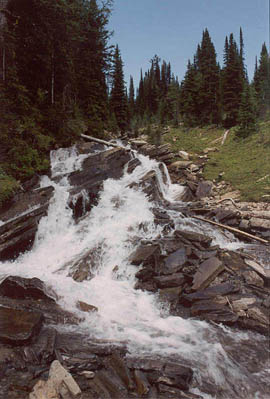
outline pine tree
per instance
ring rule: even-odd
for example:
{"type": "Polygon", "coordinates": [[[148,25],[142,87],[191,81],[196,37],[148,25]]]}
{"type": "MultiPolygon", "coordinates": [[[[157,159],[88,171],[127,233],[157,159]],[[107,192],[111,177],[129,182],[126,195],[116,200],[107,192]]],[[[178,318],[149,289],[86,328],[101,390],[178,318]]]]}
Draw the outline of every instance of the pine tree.
{"type": "Polygon", "coordinates": [[[236,125],[238,121],[238,117],[241,100],[244,84],[243,76],[244,74],[239,52],[237,45],[234,38],[232,33],[229,38],[228,49],[225,41],[224,58],[227,60],[224,67],[223,74],[223,80],[222,84],[223,92],[223,101],[224,123],[225,127],[231,127],[236,125]],[[228,50],[228,55],[225,54],[228,50]]]}
{"type": "Polygon", "coordinates": [[[262,48],[260,56],[259,65],[257,65],[257,58],[256,60],[255,71],[254,76],[253,83],[256,93],[257,100],[258,106],[258,113],[261,118],[266,118],[270,110],[270,59],[265,42],[262,46],[262,48]]]}
{"type": "Polygon", "coordinates": [[[124,80],[123,67],[123,63],[121,58],[120,51],[118,45],[116,45],[114,54],[112,78],[113,78],[112,85],[110,102],[112,111],[114,112],[117,122],[122,134],[126,130],[127,124],[127,109],[126,92],[124,80]]]}
{"type": "Polygon", "coordinates": [[[129,94],[128,95],[128,102],[130,113],[131,119],[133,118],[135,111],[135,100],[134,83],[133,78],[134,77],[130,76],[129,94]]]}
{"type": "Polygon", "coordinates": [[[241,138],[245,138],[256,131],[256,114],[254,106],[252,100],[250,92],[250,89],[248,85],[245,85],[242,95],[239,111],[238,123],[239,127],[236,131],[236,137],[241,138]]]}

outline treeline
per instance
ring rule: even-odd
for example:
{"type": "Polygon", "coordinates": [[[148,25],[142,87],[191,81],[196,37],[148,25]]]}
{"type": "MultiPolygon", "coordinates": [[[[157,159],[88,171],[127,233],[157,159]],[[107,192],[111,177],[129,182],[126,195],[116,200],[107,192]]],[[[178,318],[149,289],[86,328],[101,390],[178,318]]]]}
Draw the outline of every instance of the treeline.
{"type": "Polygon", "coordinates": [[[142,73],[135,103],[130,89],[129,102],[134,104],[131,108],[131,114],[133,118],[133,124],[151,120],[161,124],[168,123],[176,124],[180,121],[187,126],[202,126],[211,124],[222,125],[227,128],[238,125],[238,133],[239,137],[245,137],[256,129],[256,120],[270,118],[270,58],[265,43],[263,44],[259,60],[256,59],[255,71],[253,80],[249,84],[245,63],[244,43],[242,29],[240,29],[239,46],[231,33],[225,40],[223,63],[222,68],[218,63],[215,48],[207,29],[204,29],[201,42],[198,46],[192,62],[188,61],[187,70],[181,85],[171,72],[170,63],[163,62],[160,69],[160,60],[156,55],[151,61],[151,67],[143,77],[142,73]]]}
{"type": "MultiPolygon", "coordinates": [[[[127,127],[121,125],[121,109],[119,115],[119,101],[122,102],[122,95],[126,94],[122,76],[119,84],[118,77],[122,70],[122,63],[118,47],[114,48],[109,43],[111,34],[107,27],[112,5],[111,0],[103,1],[100,6],[96,0],[9,0],[5,9],[1,10],[5,17],[6,22],[0,35],[1,61],[3,65],[0,87],[0,140],[1,144],[0,159],[0,180],[6,173],[22,181],[37,172],[43,172],[49,167],[48,152],[53,147],[69,145],[74,142],[80,133],[85,132],[99,137],[114,124],[116,115],[118,124],[122,129],[127,127]],[[121,94],[119,99],[119,89],[121,94]]],[[[128,107],[125,99],[124,108],[128,107]]]]}

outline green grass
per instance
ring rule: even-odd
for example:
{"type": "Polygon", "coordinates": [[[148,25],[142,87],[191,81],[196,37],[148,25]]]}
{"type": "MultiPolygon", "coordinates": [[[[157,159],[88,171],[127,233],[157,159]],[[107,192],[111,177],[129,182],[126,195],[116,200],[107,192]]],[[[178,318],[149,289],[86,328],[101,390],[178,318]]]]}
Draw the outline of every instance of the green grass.
{"type": "Polygon", "coordinates": [[[163,134],[163,142],[170,143],[174,152],[178,152],[180,150],[184,150],[192,154],[194,159],[196,159],[196,155],[202,153],[205,148],[212,147],[217,147],[217,145],[214,141],[222,136],[224,132],[224,129],[218,129],[213,127],[199,128],[181,128],[171,128],[169,133],[163,134]]]}
{"type": "Polygon", "coordinates": [[[209,160],[204,170],[204,178],[212,180],[217,179],[220,173],[224,172],[222,179],[230,183],[233,188],[241,191],[241,200],[252,201],[265,201],[270,202],[270,121],[259,124],[258,132],[243,140],[237,140],[235,137],[236,128],[231,129],[223,146],[220,141],[215,143],[212,142],[224,134],[225,129],[219,129],[201,128],[186,130],[181,128],[175,129],[171,129],[170,133],[163,136],[165,142],[170,142],[174,151],[182,150],[198,154],[193,156],[193,160],[196,161],[197,155],[202,154],[204,149],[208,147],[217,147],[219,151],[208,154],[209,160]]]}

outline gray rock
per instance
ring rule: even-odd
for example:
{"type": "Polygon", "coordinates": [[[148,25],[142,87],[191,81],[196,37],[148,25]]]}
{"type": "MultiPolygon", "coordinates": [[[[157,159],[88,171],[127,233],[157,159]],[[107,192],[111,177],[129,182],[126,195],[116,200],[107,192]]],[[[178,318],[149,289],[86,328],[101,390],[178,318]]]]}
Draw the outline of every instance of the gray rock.
{"type": "Polygon", "coordinates": [[[154,280],[159,288],[170,288],[182,286],[185,282],[185,276],[181,273],[176,273],[166,276],[162,276],[154,277],[154,280]]]}
{"type": "Polygon", "coordinates": [[[211,196],[213,184],[211,181],[202,181],[200,182],[199,183],[196,192],[196,197],[200,199],[203,198],[211,196]]]}
{"type": "Polygon", "coordinates": [[[208,259],[202,263],[199,267],[198,271],[194,274],[192,289],[195,290],[203,289],[207,287],[216,277],[216,276],[224,270],[224,266],[218,258],[214,257],[208,259]]]}
{"type": "Polygon", "coordinates": [[[166,258],[165,263],[164,270],[162,270],[163,275],[164,274],[170,274],[180,270],[181,268],[186,262],[187,260],[186,249],[182,244],[181,248],[174,252],[166,258]]]}

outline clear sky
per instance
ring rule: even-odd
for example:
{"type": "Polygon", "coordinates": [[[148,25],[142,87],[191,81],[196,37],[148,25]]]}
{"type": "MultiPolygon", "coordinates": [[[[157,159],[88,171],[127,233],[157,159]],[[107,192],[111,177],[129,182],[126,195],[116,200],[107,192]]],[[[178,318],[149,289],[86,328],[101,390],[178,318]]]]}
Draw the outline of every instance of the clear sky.
{"type": "Polygon", "coordinates": [[[114,44],[118,43],[124,64],[125,78],[129,85],[129,75],[133,75],[137,87],[141,67],[145,72],[150,66],[149,60],[156,54],[167,62],[171,62],[173,72],[178,76],[180,81],[184,76],[188,59],[192,60],[202,36],[202,31],[207,28],[214,44],[218,57],[218,61],[222,64],[225,36],[232,33],[239,44],[240,25],[242,28],[244,40],[245,61],[250,79],[253,77],[256,54],[259,58],[263,41],[269,46],[269,0],[114,0],[114,7],[110,19],[109,28],[115,32],[111,42],[114,44]]]}

